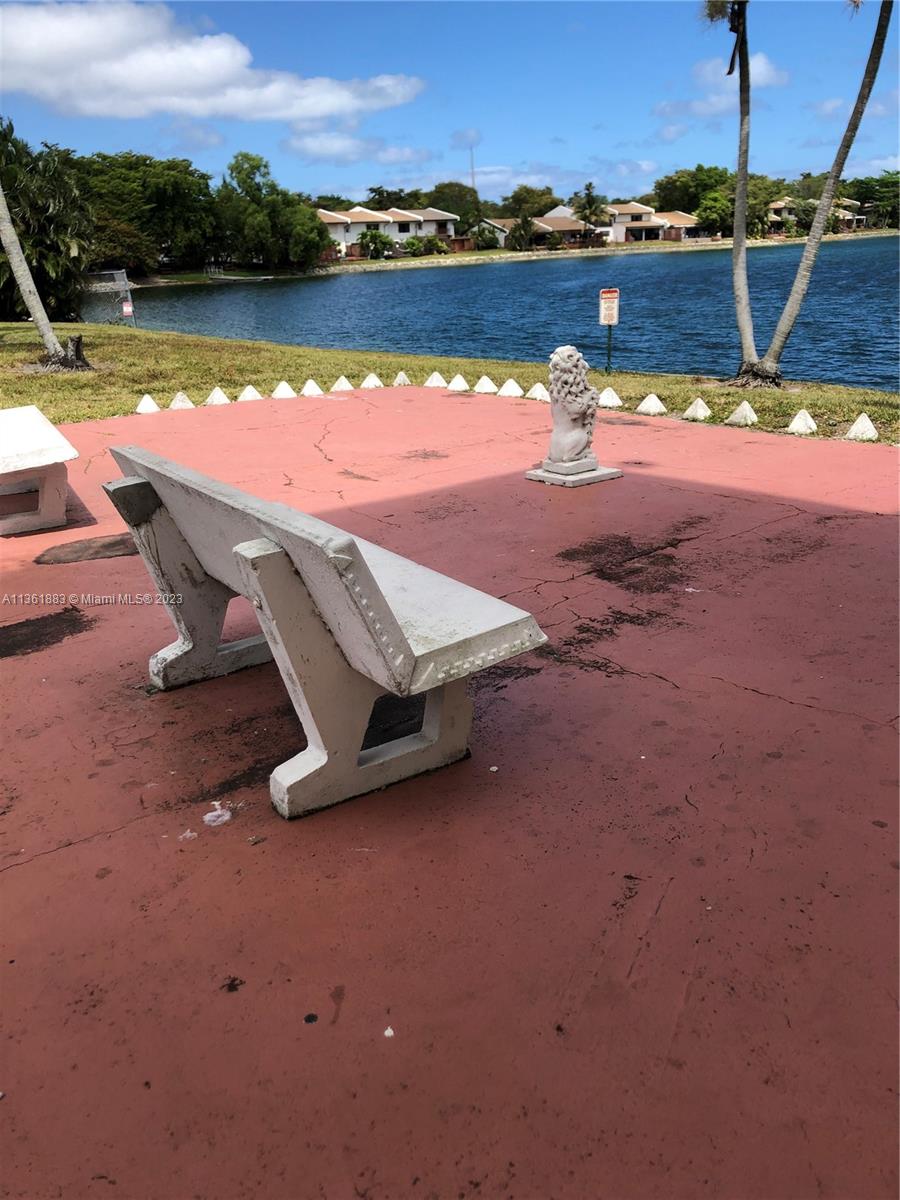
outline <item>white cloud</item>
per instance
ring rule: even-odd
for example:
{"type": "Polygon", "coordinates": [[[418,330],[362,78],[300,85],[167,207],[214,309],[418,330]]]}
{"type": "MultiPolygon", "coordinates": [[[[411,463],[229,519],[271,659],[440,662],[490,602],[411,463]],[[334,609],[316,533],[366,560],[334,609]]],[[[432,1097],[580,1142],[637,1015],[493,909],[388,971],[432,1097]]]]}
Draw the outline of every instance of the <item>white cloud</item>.
{"type": "MultiPolygon", "coordinates": [[[[728,65],[724,58],[718,57],[695,63],[692,73],[695,79],[701,86],[717,90],[726,87],[738,89],[738,77],[737,70],[731,77],[726,74],[728,65]]],[[[775,65],[763,51],[749,55],[751,87],[758,88],[783,86],[789,82],[789,74],[775,65]]]]}
{"type": "Polygon", "coordinates": [[[464,149],[473,148],[479,145],[482,140],[482,135],[479,129],[470,127],[465,129],[457,130],[452,133],[450,145],[452,149],[464,149]]]}
{"type": "Polygon", "coordinates": [[[296,153],[309,160],[341,165],[364,161],[373,161],[386,165],[424,163],[433,157],[430,151],[402,146],[389,146],[380,138],[360,138],[341,131],[324,131],[310,133],[298,132],[283,143],[285,148],[296,153]]]}
{"type": "Polygon", "coordinates": [[[177,150],[184,152],[200,151],[217,147],[223,144],[224,136],[212,126],[184,118],[177,118],[172,121],[164,133],[172,138],[177,150]]]}
{"type": "Polygon", "coordinates": [[[835,97],[816,102],[812,102],[805,107],[812,109],[821,119],[835,119],[841,116],[845,103],[843,98],[839,97],[835,97]]]}
{"type": "Polygon", "coordinates": [[[900,170],[900,155],[893,154],[865,159],[857,158],[851,158],[846,165],[842,175],[846,179],[877,175],[884,171],[895,171],[900,170]]]}
{"type": "MultiPolygon", "coordinates": [[[[695,63],[692,69],[693,78],[700,87],[707,89],[706,94],[698,99],[665,101],[656,105],[653,110],[654,115],[664,118],[689,115],[704,118],[714,118],[737,110],[739,82],[737,73],[727,75],[727,64],[724,58],[717,57],[695,63]]],[[[750,56],[750,75],[753,94],[764,88],[785,86],[789,80],[788,73],[777,67],[765,53],[759,52],[750,56]]]]}
{"type": "Polygon", "coordinates": [[[113,3],[6,4],[3,8],[3,36],[0,40],[0,71],[6,92],[22,92],[70,114],[84,116],[137,118],[162,113],[197,119],[217,117],[316,123],[326,119],[352,120],[364,114],[408,103],[423,90],[423,81],[409,75],[377,75],[367,79],[338,80],[325,77],[302,78],[294,73],[253,68],[250,50],[231,34],[200,34],[176,21],[175,13],[165,4],[113,3]]]}
{"type": "Polygon", "coordinates": [[[898,89],[893,89],[892,91],[879,97],[871,97],[866,108],[865,116],[880,118],[898,117],[898,89]]]}
{"type": "Polygon", "coordinates": [[[689,130],[689,126],[677,123],[670,123],[661,127],[656,135],[658,139],[666,143],[672,143],[678,140],[686,134],[689,130]]]}

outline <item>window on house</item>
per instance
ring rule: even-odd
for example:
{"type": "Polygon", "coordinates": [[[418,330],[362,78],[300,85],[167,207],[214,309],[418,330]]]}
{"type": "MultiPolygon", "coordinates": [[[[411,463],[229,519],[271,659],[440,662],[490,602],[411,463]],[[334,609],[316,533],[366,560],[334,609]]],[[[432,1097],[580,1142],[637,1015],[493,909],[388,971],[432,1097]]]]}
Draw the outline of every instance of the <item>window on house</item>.
{"type": "Polygon", "coordinates": [[[367,223],[365,228],[369,231],[378,231],[379,227],[378,223],[367,223]]]}
{"type": "Polygon", "coordinates": [[[440,234],[446,234],[448,231],[448,221],[439,221],[436,223],[437,227],[437,232],[440,234]]]}
{"type": "Polygon", "coordinates": [[[401,233],[410,233],[410,222],[400,222],[398,225],[398,231],[401,233]]]}

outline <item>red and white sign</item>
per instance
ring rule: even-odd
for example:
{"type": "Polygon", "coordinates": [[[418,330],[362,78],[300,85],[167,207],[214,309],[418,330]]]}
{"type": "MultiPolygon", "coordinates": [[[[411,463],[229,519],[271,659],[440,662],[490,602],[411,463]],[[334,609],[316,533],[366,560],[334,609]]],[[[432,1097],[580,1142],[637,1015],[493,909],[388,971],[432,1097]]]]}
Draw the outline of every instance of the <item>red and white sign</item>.
{"type": "Polygon", "coordinates": [[[599,324],[604,325],[617,325],[619,321],[619,300],[620,292],[618,288],[600,289],[599,298],[599,324]]]}
{"type": "Polygon", "coordinates": [[[129,300],[124,300],[122,303],[122,311],[124,316],[129,317],[133,315],[133,303],[129,300]]]}

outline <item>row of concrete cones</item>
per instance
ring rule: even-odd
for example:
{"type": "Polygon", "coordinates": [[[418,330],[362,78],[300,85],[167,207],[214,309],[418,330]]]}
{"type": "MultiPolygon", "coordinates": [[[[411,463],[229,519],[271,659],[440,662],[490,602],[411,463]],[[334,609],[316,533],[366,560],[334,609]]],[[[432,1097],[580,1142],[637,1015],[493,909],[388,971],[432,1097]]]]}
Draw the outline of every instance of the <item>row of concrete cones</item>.
{"type": "MultiPolygon", "coordinates": [[[[439,372],[434,372],[424,381],[424,386],[459,393],[492,394],[507,397],[522,397],[550,403],[550,394],[542,383],[536,383],[527,393],[511,377],[498,387],[488,376],[482,376],[472,388],[460,373],[447,382],[439,372]]],[[[285,381],[279,382],[269,395],[278,400],[327,394],[314,379],[308,379],[298,393],[285,381]]],[[[878,441],[879,434],[866,413],[859,416],[845,436],[848,441],[878,441]]],[[[749,402],[744,399],[725,420],[726,425],[748,428],[758,423],[758,418],[749,402]]],[[[787,427],[787,432],[800,437],[817,433],[817,425],[807,410],[801,408],[787,427]]],[[[681,415],[681,419],[694,422],[707,421],[713,413],[701,397],[697,397],[681,415]]],[[[636,414],[646,416],[666,415],[668,410],[656,394],[651,392],[634,410],[636,414]]],[[[600,393],[598,406],[607,409],[621,408],[624,404],[613,388],[607,387],[600,393]]],[[[217,385],[202,402],[202,406],[214,406],[232,403],[227,394],[217,385]]],[[[134,411],[144,414],[161,411],[153,396],[144,394],[134,411]]],[[[169,409],[195,408],[194,404],[183,391],[179,391],[168,405],[169,409]]],[[[236,398],[237,403],[265,398],[254,386],[248,384],[236,398]]],[[[357,390],[345,376],[340,376],[328,390],[329,394],[357,390]]],[[[371,390],[385,387],[377,375],[370,373],[361,383],[358,390],[371,390]]],[[[412,386],[412,380],[401,370],[390,387],[412,386]]]]}

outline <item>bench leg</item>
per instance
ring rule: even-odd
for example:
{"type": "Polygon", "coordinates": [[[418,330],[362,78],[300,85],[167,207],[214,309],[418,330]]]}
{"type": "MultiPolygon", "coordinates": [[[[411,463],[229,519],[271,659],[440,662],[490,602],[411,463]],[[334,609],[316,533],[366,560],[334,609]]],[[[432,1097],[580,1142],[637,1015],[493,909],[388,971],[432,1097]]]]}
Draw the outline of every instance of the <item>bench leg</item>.
{"type": "Polygon", "coordinates": [[[350,667],[315,607],[304,584],[285,551],[266,538],[237,545],[235,554],[242,577],[307,738],[307,748],[276,768],[270,779],[271,802],[285,818],[300,816],[465,757],[473,710],[464,679],[428,691],[422,731],[364,751],[361,747],[375,701],[385,690],[350,667]]]}
{"type": "Polygon", "coordinates": [[[150,657],[149,669],[151,682],[163,691],[196,681],[216,677],[270,660],[271,652],[263,634],[226,644],[220,642],[228,605],[234,594],[224,585],[207,574],[149,483],[137,478],[120,480],[104,487],[131,530],[136,544],[178,634],[177,640],[150,657]]]}
{"type": "Polygon", "coordinates": [[[66,524],[67,483],[67,464],[57,463],[7,476],[4,484],[0,490],[0,494],[9,495],[38,490],[38,505],[36,510],[22,513],[12,513],[0,518],[0,535],[12,534],[62,526],[66,524]]]}

